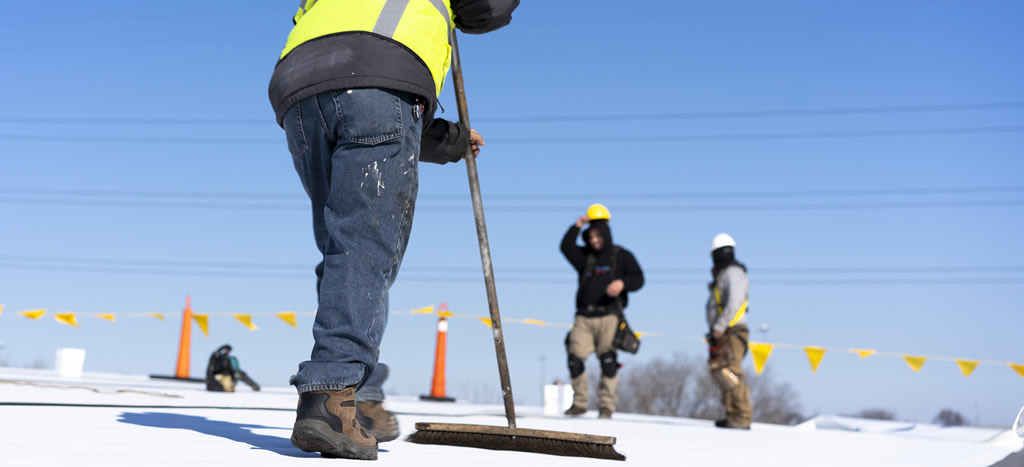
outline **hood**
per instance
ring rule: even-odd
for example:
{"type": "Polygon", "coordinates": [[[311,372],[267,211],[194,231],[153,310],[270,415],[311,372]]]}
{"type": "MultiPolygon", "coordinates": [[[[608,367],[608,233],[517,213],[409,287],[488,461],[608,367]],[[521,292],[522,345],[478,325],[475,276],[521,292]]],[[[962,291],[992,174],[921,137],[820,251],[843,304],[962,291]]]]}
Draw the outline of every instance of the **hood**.
{"type": "Polygon", "coordinates": [[[611,246],[614,245],[609,225],[607,220],[594,220],[589,223],[590,227],[582,233],[584,242],[591,251],[596,251],[590,243],[590,231],[595,230],[600,233],[604,241],[601,251],[597,251],[599,256],[611,251],[611,246]]]}
{"type": "Polygon", "coordinates": [[[717,278],[718,274],[729,266],[734,265],[741,267],[746,273],[747,269],[746,266],[735,259],[734,247],[730,246],[723,246],[713,251],[712,254],[713,267],[711,272],[713,278],[717,278]]]}

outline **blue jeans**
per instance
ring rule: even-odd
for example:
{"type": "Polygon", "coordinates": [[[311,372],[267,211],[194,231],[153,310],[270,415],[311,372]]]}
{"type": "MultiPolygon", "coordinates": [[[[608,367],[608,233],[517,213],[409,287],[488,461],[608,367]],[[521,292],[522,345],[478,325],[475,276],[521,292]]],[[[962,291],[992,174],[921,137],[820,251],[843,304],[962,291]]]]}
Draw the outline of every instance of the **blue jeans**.
{"type": "Polygon", "coordinates": [[[381,402],[386,398],[382,387],[389,374],[389,368],[386,364],[378,362],[378,363],[362,387],[356,392],[355,397],[358,402],[366,401],[381,402]]]}
{"type": "Polygon", "coordinates": [[[314,238],[323,257],[316,269],[318,284],[318,309],[313,328],[314,343],[310,360],[300,363],[298,372],[289,381],[300,393],[324,390],[337,390],[365,383],[377,364],[380,342],[388,319],[388,291],[395,280],[409,239],[418,187],[418,161],[422,128],[421,109],[413,94],[381,89],[359,89],[327,91],[300,101],[288,111],[283,122],[295,168],[312,203],[314,238]]]}

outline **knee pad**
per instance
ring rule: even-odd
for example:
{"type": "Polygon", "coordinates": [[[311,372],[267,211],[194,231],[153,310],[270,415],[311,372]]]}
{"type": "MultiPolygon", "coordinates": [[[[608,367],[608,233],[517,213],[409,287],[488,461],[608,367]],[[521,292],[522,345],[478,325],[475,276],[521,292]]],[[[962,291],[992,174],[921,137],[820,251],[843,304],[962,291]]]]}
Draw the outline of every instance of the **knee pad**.
{"type": "Polygon", "coordinates": [[[599,356],[603,376],[610,378],[615,377],[620,367],[617,358],[617,353],[614,351],[609,351],[599,356]]]}
{"type": "Polygon", "coordinates": [[[584,372],[584,362],[579,358],[572,354],[569,354],[568,359],[568,365],[571,378],[575,378],[580,375],[584,372]]]}

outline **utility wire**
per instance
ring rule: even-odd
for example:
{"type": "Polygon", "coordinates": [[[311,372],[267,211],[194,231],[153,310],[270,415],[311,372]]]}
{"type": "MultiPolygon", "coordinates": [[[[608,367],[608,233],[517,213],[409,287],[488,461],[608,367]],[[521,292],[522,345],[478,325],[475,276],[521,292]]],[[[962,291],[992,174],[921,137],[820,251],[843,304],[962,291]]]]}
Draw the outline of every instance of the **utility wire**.
{"type": "MultiPolygon", "coordinates": [[[[689,142],[722,142],[826,139],[919,136],[938,136],[1017,133],[1024,132],[1024,125],[1002,125],[998,126],[871,130],[833,131],[813,131],[782,133],[731,133],[709,134],[632,136],[603,136],[505,137],[489,137],[490,142],[502,144],[583,144],[590,143],[611,144],[634,143],[689,142]]],[[[0,134],[0,141],[64,143],[116,143],[139,144],[188,144],[211,145],[284,145],[284,138],[209,137],[119,136],[13,134],[0,134]]],[[[678,154],[665,153],[674,156],[678,154]]]]}
{"type": "MultiPolygon", "coordinates": [[[[0,261],[4,262],[109,266],[189,268],[196,269],[278,270],[286,270],[312,272],[313,264],[191,261],[150,259],[138,260],[130,259],[34,256],[19,255],[0,255],[0,261]]],[[[1024,272],[1024,266],[1003,265],[999,266],[907,266],[803,267],[759,267],[750,269],[755,274],[866,274],[977,273],[1024,272]]],[[[479,274],[480,267],[444,266],[407,266],[403,267],[401,271],[479,274]]],[[[502,267],[495,270],[502,273],[527,274],[540,273],[563,274],[570,270],[565,267],[502,267]]],[[[648,272],[662,274],[708,274],[709,268],[663,268],[644,268],[648,272]]]]}
{"type": "MultiPolygon", "coordinates": [[[[143,268],[63,266],[59,265],[15,264],[0,261],[0,269],[17,270],[38,270],[50,272],[70,272],[139,275],[152,275],[202,277],[226,279],[234,279],[313,280],[313,273],[302,274],[296,273],[205,271],[143,268]]],[[[880,278],[858,279],[799,279],[759,280],[757,285],[780,286],[833,285],[837,286],[852,285],[971,285],[1024,284],[1024,278],[994,277],[990,278],[964,277],[960,278],[880,278]]],[[[422,276],[404,274],[399,277],[399,282],[448,283],[482,282],[482,277],[453,276],[433,274],[422,276]]],[[[536,278],[504,277],[500,279],[503,283],[557,286],[561,287],[576,284],[575,278],[536,278]]],[[[708,281],[698,279],[680,280],[650,279],[644,282],[654,285],[678,285],[705,286],[708,281]]]]}
{"type": "MultiPolygon", "coordinates": [[[[576,115],[572,114],[552,115],[477,117],[477,121],[499,123],[552,123],[563,122],[632,121],[764,118],[879,114],[921,113],[1017,109],[1024,108],[1024,101],[1002,101],[973,103],[873,106],[838,107],[810,109],[774,109],[727,111],[649,113],[608,115],[576,115]]],[[[163,117],[46,117],[0,116],[0,123],[17,124],[92,125],[268,125],[275,123],[267,118],[185,118],[163,117]]]]}
{"type": "MultiPolygon", "coordinates": [[[[977,187],[934,187],[910,188],[761,191],[628,193],[505,193],[487,194],[489,200],[542,200],[547,201],[559,199],[571,200],[582,199],[694,199],[755,198],[822,197],[906,196],[923,195],[1016,193],[1024,192],[1024,186],[981,186],[977,187]]],[[[0,196],[65,197],[84,198],[159,198],[273,200],[303,201],[307,199],[305,194],[241,192],[181,192],[53,189],[25,188],[0,188],[0,196]]],[[[451,194],[419,195],[418,201],[437,200],[461,201],[466,199],[466,194],[451,194]]]]}
{"type": "MultiPolygon", "coordinates": [[[[927,201],[852,203],[763,204],[757,205],[631,205],[617,206],[616,211],[647,212],[670,212],[777,211],[845,210],[872,210],[938,208],[1019,207],[1024,205],[1024,200],[969,200],[967,201],[927,201]]],[[[307,204],[277,204],[168,202],[100,200],[54,199],[40,199],[0,196],[0,204],[58,205],[75,206],[157,208],[206,209],[292,211],[309,209],[307,204]]],[[[571,212],[579,210],[579,206],[554,206],[546,205],[526,206],[522,205],[512,206],[493,205],[488,207],[488,211],[531,213],[548,212],[571,212]]],[[[467,210],[465,206],[428,206],[416,206],[418,211],[443,212],[459,212],[467,210]]]]}

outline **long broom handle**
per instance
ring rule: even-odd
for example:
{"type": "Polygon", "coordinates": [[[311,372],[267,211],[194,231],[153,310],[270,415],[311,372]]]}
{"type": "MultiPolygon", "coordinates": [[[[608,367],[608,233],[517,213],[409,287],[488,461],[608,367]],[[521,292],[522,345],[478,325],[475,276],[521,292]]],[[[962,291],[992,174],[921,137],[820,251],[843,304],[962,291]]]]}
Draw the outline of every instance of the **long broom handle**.
{"type": "MultiPolygon", "coordinates": [[[[466,164],[483,271],[486,289],[493,335],[505,410],[509,428],[516,428],[516,420],[513,396],[508,367],[501,324],[495,283],[488,239],[476,162],[471,149],[468,149],[464,159],[466,164]]],[[[471,128],[456,35],[453,30],[450,37],[452,49],[452,70],[456,100],[460,123],[468,129],[471,128]]]]}

